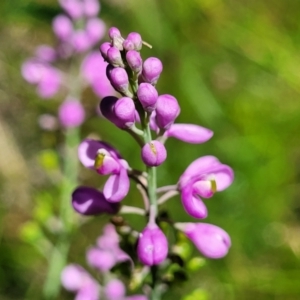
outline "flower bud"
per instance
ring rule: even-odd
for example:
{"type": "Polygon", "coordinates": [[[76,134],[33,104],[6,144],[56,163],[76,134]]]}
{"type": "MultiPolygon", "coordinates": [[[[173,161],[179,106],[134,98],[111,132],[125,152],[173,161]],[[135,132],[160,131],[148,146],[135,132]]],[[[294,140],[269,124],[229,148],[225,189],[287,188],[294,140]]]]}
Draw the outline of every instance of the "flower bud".
{"type": "Polygon", "coordinates": [[[115,38],[120,38],[121,36],[120,30],[119,29],[115,27],[111,27],[108,31],[108,34],[111,40],[113,40],[115,38]]]}
{"type": "Polygon", "coordinates": [[[155,224],[148,224],[144,230],[140,234],[138,241],[137,249],[137,253],[140,261],[145,265],[151,266],[160,264],[167,258],[168,252],[168,242],[166,237],[160,228],[155,224]]]}
{"type": "Polygon", "coordinates": [[[61,72],[53,67],[44,65],[46,66],[45,67],[42,72],[42,78],[41,76],[39,83],[38,81],[37,92],[41,98],[50,98],[54,96],[58,91],[60,87],[62,80],[61,72]]]}
{"type": "Polygon", "coordinates": [[[129,40],[128,41],[127,39],[123,41],[123,48],[127,51],[134,50],[135,47],[134,46],[133,42],[129,40]]]}
{"type": "Polygon", "coordinates": [[[115,47],[110,47],[107,51],[107,60],[109,63],[115,67],[124,67],[124,64],[122,59],[120,50],[115,47]]]}
{"type": "Polygon", "coordinates": [[[165,95],[161,95],[157,98],[156,111],[156,121],[159,128],[164,129],[168,129],[173,123],[179,114],[180,112],[180,108],[178,103],[175,97],[172,96],[167,94],[163,94],[165,95]]]}
{"type": "Polygon", "coordinates": [[[126,53],[126,60],[129,66],[134,72],[138,74],[141,72],[142,68],[142,59],[139,52],[138,52],[134,50],[131,50],[126,53]]]}
{"type": "Polygon", "coordinates": [[[93,19],[88,19],[86,25],[86,31],[91,43],[94,44],[96,43],[104,37],[106,29],[106,27],[105,23],[101,20],[97,18],[91,18],[93,19]]]}
{"type": "Polygon", "coordinates": [[[119,67],[111,70],[110,75],[110,80],[113,87],[118,91],[124,94],[129,96],[129,94],[131,94],[128,89],[129,83],[128,75],[127,74],[125,70],[125,69],[119,67]]]}
{"type": "Polygon", "coordinates": [[[215,259],[224,257],[228,252],[231,245],[231,241],[229,235],[224,230],[217,226],[211,224],[205,223],[176,223],[175,226],[178,229],[184,232],[187,237],[192,241],[200,252],[206,257],[215,259]]]}
{"type": "Polygon", "coordinates": [[[52,24],[53,30],[56,36],[60,39],[64,41],[68,40],[71,36],[73,32],[73,25],[71,21],[67,16],[63,15],[59,15],[55,17],[52,24]]]}
{"type": "Polygon", "coordinates": [[[123,300],[126,292],[123,282],[117,279],[113,279],[109,281],[105,287],[104,291],[106,298],[106,299],[113,300],[123,300]]]}
{"type": "Polygon", "coordinates": [[[149,143],[145,144],[142,149],[141,156],[144,163],[148,166],[158,166],[160,165],[166,160],[167,154],[165,147],[162,143],[156,140],[154,140],[149,143]]]}
{"type": "Polygon", "coordinates": [[[113,214],[117,213],[118,209],[119,209],[119,205],[115,203],[111,203],[106,200],[103,193],[94,188],[81,186],[81,187],[76,188],[72,194],[72,205],[75,211],[83,215],[96,215],[104,213],[113,214]]]}
{"type": "Polygon", "coordinates": [[[82,17],[83,11],[82,3],[80,1],[76,0],[59,0],[59,2],[61,6],[72,19],[78,19],[82,17]]]}
{"type": "Polygon", "coordinates": [[[144,80],[152,84],[156,84],[163,69],[163,66],[161,62],[158,58],[152,57],[150,57],[144,61],[142,75],[144,80]]]}
{"type": "Polygon", "coordinates": [[[63,287],[69,291],[77,292],[82,287],[84,279],[88,278],[89,274],[80,266],[75,264],[70,264],[64,268],[61,274],[61,280],[63,287]]]}
{"type": "Polygon", "coordinates": [[[131,41],[134,46],[134,49],[139,51],[140,49],[141,51],[142,45],[142,39],[140,34],[135,32],[131,32],[131,34],[130,32],[126,39],[127,41],[131,41]]]}
{"type": "Polygon", "coordinates": [[[131,98],[127,97],[123,97],[118,100],[114,106],[114,111],[115,115],[118,119],[119,127],[122,123],[123,124],[122,128],[128,128],[132,126],[135,122],[135,106],[134,102],[131,98]]]}
{"type": "Polygon", "coordinates": [[[112,41],[112,45],[120,50],[120,51],[123,50],[123,45],[122,45],[124,40],[121,35],[120,30],[115,27],[111,27],[109,30],[108,34],[112,41]]]}
{"type": "Polygon", "coordinates": [[[107,60],[107,54],[108,50],[113,46],[108,42],[105,42],[101,44],[99,48],[101,54],[104,59],[107,60]]]}
{"type": "Polygon", "coordinates": [[[100,110],[103,116],[113,123],[117,122],[116,121],[116,118],[114,112],[114,106],[115,104],[118,100],[118,98],[113,96],[107,96],[109,97],[104,97],[100,103],[100,110]]]}
{"type": "Polygon", "coordinates": [[[89,49],[92,45],[91,41],[86,31],[82,30],[78,30],[72,34],[72,45],[77,52],[83,52],[89,49]]]}
{"type": "Polygon", "coordinates": [[[84,0],[83,5],[83,11],[85,16],[88,17],[93,17],[98,15],[100,9],[100,5],[98,1],[99,0],[84,0]]]}
{"type": "Polygon", "coordinates": [[[158,96],[158,93],[156,89],[151,84],[147,83],[141,83],[138,88],[137,93],[138,98],[143,107],[147,112],[151,112],[155,109],[158,96]]]}
{"type": "Polygon", "coordinates": [[[80,126],[84,121],[85,117],[85,113],[84,109],[82,105],[78,100],[74,99],[67,99],[61,104],[59,108],[58,113],[59,120],[62,126],[66,128],[72,128],[80,126]]]}

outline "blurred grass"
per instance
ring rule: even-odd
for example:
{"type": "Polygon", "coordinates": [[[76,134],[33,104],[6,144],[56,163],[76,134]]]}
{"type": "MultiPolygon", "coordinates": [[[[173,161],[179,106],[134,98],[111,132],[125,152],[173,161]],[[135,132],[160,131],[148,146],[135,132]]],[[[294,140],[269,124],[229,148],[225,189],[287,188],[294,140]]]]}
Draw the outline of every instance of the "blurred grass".
{"type": "MultiPolygon", "coordinates": [[[[228,256],[222,261],[211,261],[196,275],[191,275],[187,284],[169,290],[165,299],[179,298],[197,288],[207,290],[210,299],[300,299],[300,227],[299,223],[300,211],[299,199],[300,159],[300,71],[300,1],[193,0],[185,1],[178,0],[106,1],[102,3],[101,17],[110,25],[118,26],[124,34],[134,30],[140,32],[145,40],[153,45],[153,49],[144,51],[143,55],[157,56],[164,62],[164,70],[158,85],[160,93],[170,93],[179,100],[182,110],[177,122],[192,122],[211,128],[215,133],[213,139],[204,145],[188,145],[171,139],[167,142],[168,160],[159,170],[159,185],[176,182],[181,173],[190,162],[201,155],[213,154],[234,168],[236,178],[233,186],[206,202],[209,209],[208,221],[220,226],[230,233],[233,245],[228,256]]],[[[53,43],[53,37],[50,31],[50,20],[59,9],[55,1],[1,1],[0,8],[3,16],[0,20],[0,119],[2,125],[10,129],[0,136],[1,145],[0,172],[1,257],[0,262],[0,299],[26,299],[38,299],[45,270],[45,261],[35,250],[19,241],[18,231],[26,220],[30,219],[33,201],[23,201],[27,197],[33,199],[46,190],[55,202],[55,180],[51,182],[51,175],[43,170],[38,159],[43,150],[50,148],[58,152],[61,138],[60,133],[46,133],[38,129],[36,120],[40,113],[55,112],[59,98],[50,103],[40,101],[33,91],[20,77],[20,65],[33,51],[39,43],[53,43]],[[12,165],[24,168],[28,174],[23,179],[24,171],[19,171],[19,177],[10,175],[12,165]],[[8,162],[5,150],[13,156],[8,162]],[[10,144],[14,144],[14,152],[10,150],[10,144]]],[[[94,118],[87,121],[83,128],[82,137],[93,131],[117,147],[135,168],[141,166],[138,151],[129,136],[121,133],[108,122],[94,118]]],[[[93,243],[104,221],[100,218],[85,225],[74,241],[77,245],[70,254],[70,261],[83,261],[84,248],[93,243]]],[[[170,213],[180,221],[191,220],[182,210],[179,198],[174,198],[170,213]]],[[[98,178],[86,170],[82,170],[81,180],[99,185],[98,178]]],[[[92,107],[98,100],[87,90],[84,95],[86,104],[92,107]]],[[[138,202],[138,194],[134,191],[125,201],[129,203],[138,202]]],[[[61,299],[68,298],[65,292],[61,299]]]]}

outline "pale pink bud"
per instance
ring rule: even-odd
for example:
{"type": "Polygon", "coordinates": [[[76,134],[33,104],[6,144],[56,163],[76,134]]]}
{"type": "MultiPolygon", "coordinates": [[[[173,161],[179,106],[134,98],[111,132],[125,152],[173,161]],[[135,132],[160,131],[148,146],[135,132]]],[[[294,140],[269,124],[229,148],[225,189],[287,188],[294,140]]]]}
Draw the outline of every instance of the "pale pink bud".
{"type": "Polygon", "coordinates": [[[167,155],[167,152],[164,145],[161,142],[154,140],[144,145],[141,152],[141,156],[144,163],[148,166],[158,166],[162,164],[166,159],[167,155]]]}
{"type": "Polygon", "coordinates": [[[126,59],[129,66],[134,72],[138,74],[141,72],[142,68],[142,59],[140,53],[134,50],[131,50],[126,53],[126,59]]]}

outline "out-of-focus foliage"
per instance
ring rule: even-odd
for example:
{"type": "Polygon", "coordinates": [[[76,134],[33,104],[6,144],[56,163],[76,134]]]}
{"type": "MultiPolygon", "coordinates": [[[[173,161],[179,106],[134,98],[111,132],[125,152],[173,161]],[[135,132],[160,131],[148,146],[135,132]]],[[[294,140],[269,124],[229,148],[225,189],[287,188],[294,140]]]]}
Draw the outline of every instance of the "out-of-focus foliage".
{"type": "MultiPolygon", "coordinates": [[[[153,50],[145,49],[144,55],[159,57],[164,64],[164,70],[158,85],[160,92],[173,94],[179,101],[182,108],[178,121],[196,123],[211,128],[214,132],[214,139],[203,145],[188,145],[172,139],[167,142],[168,160],[158,171],[160,184],[176,182],[181,173],[192,160],[204,154],[212,154],[235,169],[235,183],[227,190],[206,201],[209,211],[208,221],[220,226],[230,233],[233,245],[228,256],[220,261],[209,260],[196,273],[192,272],[185,285],[174,287],[167,292],[165,298],[202,299],[300,299],[300,199],[300,136],[300,1],[180,0],[103,0],[101,15],[108,25],[119,27],[124,35],[131,31],[140,31],[144,40],[153,45],[153,50]]],[[[45,274],[46,261],[42,254],[43,248],[27,246],[26,239],[34,239],[39,233],[32,219],[34,214],[37,223],[47,211],[47,201],[56,201],[56,186],[59,181],[58,161],[55,153],[60,151],[61,134],[44,132],[36,125],[40,113],[55,112],[59,97],[52,102],[39,100],[33,89],[21,80],[20,65],[33,51],[35,46],[41,43],[52,43],[54,39],[50,26],[52,17],[59,11],[55,0],[13,0],[0,2],[0,154],[0,216],[1,220],[0,271],[0,299],[38,299],[45,274]]],[[[83,98],[90,118],[83,127],[82,138],[93,131],[117,147],[133,166],[141,167],[139,151],[131,138],[106,121],[96,117],[95,106],[98,100],[88,89],[83,98]]],[[[104,217],[87,222],[78,233],[71,249],[70,261],[84,262],[85,247],[93,243],[106,219],[104,217]]],[[[170,213],[183,221],[191,220],[182,210],[179,198],[173,198],[170,213]]],[[[99,185],[97,176],[83,169],[80,181],[99,185]]],[[[125,202],[140,202],[138,193],[132,192],[125,202]]],[[[130,221],[139,222],[138,216],[130,221]]],[[[64,293],[62,299],[69,298],[64,293]]]]}

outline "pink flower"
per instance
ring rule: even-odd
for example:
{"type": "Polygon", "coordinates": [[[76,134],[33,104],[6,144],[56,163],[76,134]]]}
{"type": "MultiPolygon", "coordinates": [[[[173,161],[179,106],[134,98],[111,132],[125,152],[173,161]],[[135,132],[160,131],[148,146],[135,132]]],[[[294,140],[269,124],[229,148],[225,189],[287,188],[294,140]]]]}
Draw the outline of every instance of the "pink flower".
{"type": "Polygon", "coordinates": [[[89,139],[85,139],[79,146],[78,151],[78,155],[81,162],[85,167],[90,168],[96,170],[99,174],[104,175],[110,175],[104,186],[103,193],[108,202],[120,202],[128,194],[130,183],[127,171],[129,167],[127,162],[122,158],[116,150],[106,143],[89,139]]]}
{"type": "Polygon", "coordinates": [[[179,179],[178,188],[181,193],[181,198],[183,206],[187,213],[196,218],[204,219],[207,215],[207,210],[201,198],[211,198],[215,192],[224,190],[232,183],[234,176],[232,169],[230,167],[219,162],[217,158],[213,156],[203,156],[191,163],[179,179]]]}
{"type": "Polygon", "coordinates": [[[102,98],[110,95],[114,95],[115,92],[108,79],[106,75],[106,68],[109,63],[105,62],[98,51],[95,51],[88,54],[85,58],[81,66],[81,71],[85,80],[90,84],[95,94],[102,98]]]}

